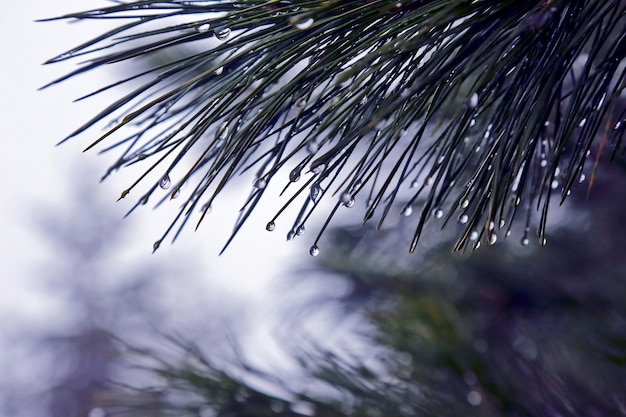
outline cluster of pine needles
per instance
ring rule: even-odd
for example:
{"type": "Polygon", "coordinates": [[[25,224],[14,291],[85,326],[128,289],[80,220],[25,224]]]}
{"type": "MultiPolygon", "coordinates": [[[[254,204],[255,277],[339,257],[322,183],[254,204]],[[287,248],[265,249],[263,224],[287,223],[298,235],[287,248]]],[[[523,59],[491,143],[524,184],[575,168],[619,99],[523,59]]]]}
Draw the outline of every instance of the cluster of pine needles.
{"type": "Polygon", "coordinates": [[[311,255],[319,254],[318,241],[339,208],[362,207],[363,221],[376,221],[380,227],[388,216],[414,215],[411,250],[415,250],[426,223],[435,219],[460,225],[455,250],[475,249],[483,242],[492,244],[520,228],[522,245],[535,233],[544,245],[549,204],[563,201],[581,181],[591,189],[599,158],[622,154],[626,112],[626,2],[619,0],[408,0],[224,1],[141,0],[112,2],[111,6],[57,17],[68,20],[115,19],[119,26],[48,61],[85,60],[75,71],[55,81],[51,85],[99,67],[140,58],[155,58],[137,73],[91,93],[87,97],[115,87],[126,88],[121,97],[67,137],[72,138],[110,117],[119,121],[87,147],[119,151],[119,158],[106,174],[128,165],[143,164],[146,172],[123,191],[121,197],[140,191],[136,207],[163,196],[159,188],[168,189],[166,199],[183,196],[180,212],[155,245],[155,250],[168,235],[177,236],[189,220],[199,225],[218,196],[237,175],[248,174],[253,185],[238,218],[228,245],[259,203],[270,183],[281,182],[285,201],[265,227],[272,231],[292,211],[287,239],[300,235],[322,200],[335,199],[311,247],[311,255]],[[179,51],[174,59],[158,60],[159,53],[179,51]],[[295,205],[299,210],[284,210],[295,205]]]}

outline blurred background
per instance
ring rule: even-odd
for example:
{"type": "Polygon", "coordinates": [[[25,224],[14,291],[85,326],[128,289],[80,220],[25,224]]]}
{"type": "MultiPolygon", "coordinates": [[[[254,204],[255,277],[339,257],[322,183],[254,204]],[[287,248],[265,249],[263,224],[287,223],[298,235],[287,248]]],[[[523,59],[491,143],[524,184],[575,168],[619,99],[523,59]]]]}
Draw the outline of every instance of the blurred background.
{"type": "MultiPolygon", "coordinates": [[[[253,220],[224,255],[217,257],[233,222],[221,221],[230,206],[211,214],[220,220],[152,253],[152,243],[162,234],[175,208],[143,211],[123,218],[134,201],[115,202],[129,178],[122,173],[98,182],[115,155],[81,152],[89,140],[82,136],[55,148],[56,143],[107,104],[116,92],[73,104],[72,100],[120,77],[119,71],[98,71],[42,91],[36,89],[73,69],[72,63],[40,66],[45,60],[106,29],[106,23],[33,22],[40,19],[108,3],[67,0],[60,2],[38,0],[7,5],[0,19],[2,57],[0,115],[0,168],[2,172],[0,274],[0,410],[1,416],[215,415],[299,415],[338,416],[361,415],[609,416],[626,415],[626,186],[626,164],[620,156],[610,165],[604,155],[589,193],[589,181],[581,183],[563,207],[554,207],[546,248],[533,241],[523,247],[517,237],[470,254],[450,255],[452,234],[432,225],[419,253],[409,256],[402,218],[384,231],[346,225],[330,232],[320,257],[309,258],[307,241],[285,242],[284,234],[265,232],[264,212],[253,220]]],[[[235,208],[242,195],[227,195],[235,208]]]]}

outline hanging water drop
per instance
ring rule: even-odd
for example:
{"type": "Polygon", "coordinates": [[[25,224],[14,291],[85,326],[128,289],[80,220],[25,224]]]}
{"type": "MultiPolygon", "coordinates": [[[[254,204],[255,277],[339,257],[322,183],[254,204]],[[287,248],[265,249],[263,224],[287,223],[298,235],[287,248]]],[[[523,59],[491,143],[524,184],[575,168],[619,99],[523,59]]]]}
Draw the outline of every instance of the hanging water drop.
{"type": "Polygon", "coordinates": [[[225,40],[230,35],[231,31],[231,29],[227,27],[221,26],[214,29],[214,33],[217,39],[220,40],[225,40]]]}
{"type": "Polygon", "coordinates": [[[310,18],[301,19],[297,17],[295,18],[296,24],[295,22],[295,27],[300,30],[305,30],[309,28],[313,25],[314,21],[314,19],[310,18]]]}
{"type": "Polygon", "coordinates": [[[419,181],[415,180],[411,182],[410,187],[411,188],[413,189],[418,187],[419,185],[419,181]]]}
{"type": "Polygon", "coordinates": [[[153,251],[155,251],[160,247],[161,241],[162,240],[156,240],[158,241],[154,242],[153,247],[153,251]]]}
{"type": "Polygon", "coordinates": [[[557,189],[559,185],[559,182],[557,180],[553,180],[551,184],[551,188],[553,189],[557,189]]]}
{"type": "Polygon", "coordinates": [[[526,246],[528,246],[529,242],[530,242],[528,237],[525,234],[521,240],[521,245],[526,246]]]}
{"type": "Polygon", "coordinates": [[[317,245],[312,245],[309,251],[310,255],[315,257],[319,255],[319,249],[317,245]]]}
{"type": "Polygon", "coordinates": [[[210,30],[210,25],[211,24],[207,23],[196,27],[196,30],[201,33],[208,32],[209,28],[210,30]]]}
{"type": "Polygon", "coordinates": [[[305,232],[306,230],[304,225],[301,225],[297,227],[296,232],[295,232],[297,236],[302,236],[305,232]]]}
{"type": "Polygon", "coordinates": [[[477,240],[479,236],[479,233],[475,230],[471,232],[469,238],[473,241],[477,240]]]}
{"type": "Polygon", "coordinates": [[[293,240],[295,236],[295,232],[292,230],[290,231],[289,231],[286,237],[287,242],[288,241],[292,241],[293,240]]]}
{"type": "Polygon", "coordinates": [[[345,191],[347,192],[343,192],[340,196],[340,200],[343,205],[347,207],[351,207],[354,203],[354,199],[352,195],[349,192],[345,191]]]}
{"type": "Polygon", "coordinates": [[[548,163],[546,159],[542,159],[540,162],[540,166],[542,167],[546,167],[548,163]]]}
{"type": "Polygon", "coordinates": [[[254,187],[261,190],[265,188],[267,185],[267,181],[263,178],[257,178],[255,182],[254,183],[254,187]]]}
{"type": "Polygon", "coordinates": [[[274,231],[276,226],[274,221],[271,221],[267,223],[266,228],[267,231],[274,231]]]}
{"type": "Polygon", "coordinates": [[[461,202],[460,207],[464,209],[468,207],[470,202],[469,199],[465,199],[461,202]]]}
{"type": "Polygon", "coordinates": [[[224,70],[224,67],[222,66],[218,67],[214,72],[214,74],[218,76],[222,74],[224,70]]]}
{"type": "Polygon", "coordinates": [[[413,211],[413,207],[411,205],[406,205],[402,211],[402,215],[406,217],[410,216],[411,215],[413,211]]]}
{"type": "Polygon", "coordinates": [[[301,175],[301,169],[300,167],[296,167],[290,172],[289,177],[290,182],[296,182],[300,179],[301,175]]]}
{"type": "Polygon", "coordinates": [[[159,184],[160,188],[165,189],[166,189],[170,188],[171,184],[171,181],[169,175],[166,174],[166,175],[161,178],[159,182],[159,184]]]}
{"type": "Polygon", "coordinates": [[[503,228],[504,227],[506,223],[505,219],[501,218],[499,222],[499,228],[503,228]]]}
{"type": "Polygon", "coordinates": [[[310,169],[313,174],[319,174],[323,172],[326,168],[326,164],[322,162],[319,162],[314,165],[315,164],[312,164],[310,169]]]}
{"type": "Polygon", "coordinates": [[[488,241],[489,245],[494,245],[496,243],[497,239],[497,235],[495,233],[491,233],[489,236],[489,240],[488,241]]]}
{"type": "Polygon", "coordinates": [[[310,189],[310,198],[312,202],[317,203],[321,195],[321,187],[318,185],[313,185],[310,189]]]}
{"type": "Polygon", "coordinates": [[[171,199],[175,199],[179,197],[180,195],[180,188],[177,188],[171,193],[170,198],[171,199]]]}
{"type": "Polygon", "coordinates": [[[466,214],[464,214],[459,217],[459,223],[464,224],[466,224],[468,222],[469,218],[470,217],[466,214]]]}
{"type": "Polygon", "coordinates": [[[310,141],[307,145],[306,149],[308,153],[312,155],[318,152],[319,148],[319,146],[316,141],[310,141]]]}
{"type": "Polygon", "coordinates": [[[470,109],[475,109],[478,105],[478,100],[479,98],[477,93],[473,93],[469,100],[468,105],[470,109]]]}
{"type": "Polygon", "coordinates": [[[488,232],[489,231],[493,231],[495,227],[495,223],[493,221],[489,221],[487,225],[488,232]]]}
{"type": "Polygon", "coordinates": [[[581,173],[579,177],[579,183],[581,183],[585,181],[586,177],[587,176],[583,173],[581,173]]]}
{"type": "Polygon", "coordinates": [[[433,211],[433,213],[434,217],[438,219],[442,218],[444,213],[442,209],[438,208],[433,211]]]}
{"type": "Polygon", "coordinates": [[[225,120],[220,126],[216,133],[216,138],[220,140],[224,140],[228,135],[229,131],[229,126],[228,128],[229,123],[225,120]]]}
{"type": "Polygon", "coordinates": [[[300,97],[302,98],[297,99],[295,103],[296,107],[301,108],[305,107],[306,103],[306,99],[304,97],[300,97]]]}

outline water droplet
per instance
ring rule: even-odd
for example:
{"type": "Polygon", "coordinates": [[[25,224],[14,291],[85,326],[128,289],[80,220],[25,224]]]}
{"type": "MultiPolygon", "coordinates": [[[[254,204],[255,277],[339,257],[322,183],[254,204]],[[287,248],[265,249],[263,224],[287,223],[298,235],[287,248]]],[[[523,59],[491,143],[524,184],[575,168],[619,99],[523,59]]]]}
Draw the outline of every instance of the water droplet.
{"type": "Polygon", "coordinates": [[[474,118],[470,120],[470,122],[469,126],[472,127],[476,124],[476,118],[475,120],[474,118]]]}
{"type": "Polygon", "coordinates": [[[438,208],[433,211],[433,213],[434,217],[440,219],[438,218],[442,218],[444,213],[442,209],[438,208]]]}
{"type": "Polygon", "coordinates": [[[499,222],[499,228],[503,228],[504,227],[506,223],[505,219],[503,219],[501,218],[499,222]]]}
{"type": "Polygon", "coordinates": [[[309,28],[313,25],[314,21],[315,20],[311,18],[301,19],[297,18],[297,22],[295,23],[295,27],[300,30],[305,30],[309,28]]]}
{"type": "Polygon", "coordinates": [[[587,118],[583,118],[580,122],[578,126],[580,128],[584,127],[584,124],[585,126],[587,120],[585,119],[587,118]]]}
{"type": "Polygon", "coordinates": [[[274,221],[271,221],[267,223],[266,228],[267,231],[274,231],[276,226],[274,221]]]}
{"type": "Polygon", "coordinates": [[[220,75],[223,73],[224,69],[224,67],[222,66],[218,67],[214,72],[214,74],[219,76],[220,75]]]}
{"type": "Polygon", "coordinates": [[[489,221],[487,225],[487,229],[490,231],[494,230],[495,226],[495,223],[493,221],[489,221]]]}
{"type": "Polygon", "coordinates": [[[464,214],[459,217],[459,222],[462,224],[466,224],[468,222],[469,218],[470,217],[466,214],[464,214]]]}
{"type": "Polygon", "coordinates": [[[229,123],[226,121],[224,121],[216,132],[216,136],[218,140],[223,140],[228,136],[229,130],[229,126],[228,128],[229,123]]]}
{"type": "Polygon", "coordinates": [[[319,146],[316,141],[310,141],[307,145],[306,149],[309,154],[314,154],[318,152],[319,148],[319,146]]]}
{"type": "Polygon", "coordinates": [[[368,104],[367,103],[368,100],[366,95],[365,95],[361,98],[360,103],[362,105],[368,104]]]}
{"type": "Polygon", "coordinates": [[[180,195],[180,188],[177,188],[171,193],[170,198],[171,199],[175,199],[179,197],[180,195]]]}
{"type": "Polygon", "coordinates": [[[478,239],[479,233],[475,230],[471,232],[469,237],[470,239],[470,240],[474,241],[478,239]]]}
{"type": "Polygon", "coordinates": [[[288,241],[292,241],[293,240],[295,236],[295,232],[292,230],[290,231],[289,231],[286,237],[287,242],[288,241]]]}
{"type": "Polygon", "coordinates": [[[543,159],[540,162],[540,166],[542,167],[546,167],[548,163],[547,160],[543,159]]]}
{"type": "Polygon", "coordinates": [[[489,235],[489,239],[488,241],[489,245],[494,245],[496,243],[497,239],[497,235],[494,233],[493,233],[489,235]]]}
{"type": "Polygon", "coordinates": [[[468,105],[470,109],[475,109],[478,105],[478,100],[479,98],[477,93],[473,93],[469,100],[468,105]]]}
{"type": "Polygon", "coordinates": [[[415,180],[411,182],[410,187],[411,188],[413,189],[418,187],[419,186],[419,182],[416,180],[415,180]]]}
{"type": "Polygon", "coordinates": [[[622,122],[620,121],[619,121],[615,124],[614,129],[614,130],[618,130],[621,126],[622,122]]]}
{"type": "Polygon", "coordinates": [[[296,167],[290,172],[289,177],[290,182],[296,182],[300,179],[301,175],[301,169],[300,167],[296,167]]]}
{"type": "Polygon", "coordinates": [[[581,183],[585,181],[586,177],[587,176],[583,173],[581,173],[579,179],[579,183],[581,183]]]}
{"type": "Polygon", "coordinates": [[[547,244],[547,239],[544,237],[545,238],[541,239],[541,245],[544,246],[547,244]]]}
{"type": "Polygon", "coordinates": [[[428,177],[426,180],[425,185],[428,186],[432,185],[434,181],[435,180],[431,177],[428,177]]]}
{"type": "Polygon", "coordinates": [[[295,232],[297,236],[301,236],[305,233],[306,229],[304,225],[301,225],[297,227],[296,232],[295,232]]]}
{"type": "Polygon", "coordinates": [[[476,406],[480,405],[482,401],[482,397],[481,395],[478,391],[472,390],[474,391],[469,392],[467,396],[467,400],[471,405],[476,406]]]}
{"type": "Polygon", "coordinates": [[[402,215],[407,217],[411,215],[413,211],[413,207],[411,205],[406,205],[402,211],[402,215]]]}
{"type": "Polygon", "coordinates": [[[354,199],[352,195],[348,192],[346,192],[348,191],[344,192],[340,195],[340,199],[341,203],[348,207],[351,207],[354,203],[354,199]]]}
{"type": "Polygon", "coordinates": [[[166,175],[161,178],[159,182],[159,184],[160,188],[165,189],[166,189],[170,188],[171,184],[171,181],[169,175],[166,174],[166,175]]]}
{"type": "Polygon", "coordinates": [[[207,23],[196,27],[196,30],[201,33],[207,32],[210,28],[210,25],[211,24],[207,23]]]}
{"type": "Polygon", "coordinates": [[[298,98],[295,103],[296,107],[301,108],[305,107],[306,103],[306,99],[303,97],[299,98],[298,98]]]}
{"type": "Polygon", "coordinates": [[[312,202],[316,203],[319,199],[321,196],[321,187],[318,185],[313,185],[310,189],[310,198],[312,202]]]}
{"type": "Polygon", "coordinates": [[[323,172],[326,168],[326,164],[322,162],[319,162],[315,164],[312,164],[310,169],[313,174],[319,174],[323,172]]]}
{"type": "Polygon", "coordinates": [[[162,240],[156,240],[158,241],[154,242],[153,247],[153,251],[155,251],[160,247],[161,241],[162,240]]]}
{"type": "Polygon", "coordinates": [[[257,178],[255,182],[254,183],[254,187],[261,190],[265,188],[267,185],[267,181],[263,178],[257,178]]]}
{"type": "Polygon", "coordinates": [[[553,189],[557,189],[559,185],[559,182],[557,180],[553,180],[551,184],[551,188],[553,189]]]}
{"type": "Polygon", "coordinates": [[[220,40],[225,40],[230,35],[231,31],[231,29],[227,27],[221,26],[214,29],[214,33],[217,39],[220,40]]]}
{"type": "Polygon", "coordinates": [[[469,199],[465,199],[461,202],[460,207],[464,209],[468,207],[470,202],[469,199]]]}
{"type": "Polygon", "coordinates": [[[523,238],[522,238],[520,243],[524,246],[528,246],[529,242],[529,238],[525,235],[524,234],[523,238]]]}

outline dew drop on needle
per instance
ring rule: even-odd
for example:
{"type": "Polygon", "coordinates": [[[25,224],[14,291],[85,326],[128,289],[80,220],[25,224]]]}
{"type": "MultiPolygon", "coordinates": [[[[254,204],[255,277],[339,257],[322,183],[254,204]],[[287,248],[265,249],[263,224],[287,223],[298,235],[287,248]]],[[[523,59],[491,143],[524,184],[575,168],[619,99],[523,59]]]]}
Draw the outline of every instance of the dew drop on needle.
{"type": "Polygon", "coordinates": [[[159,182],[159,187],[163,189],[169,189],[171,185],[171,181],[169,175],[166,174],[166,175],[161,178],[159,182]]]}

